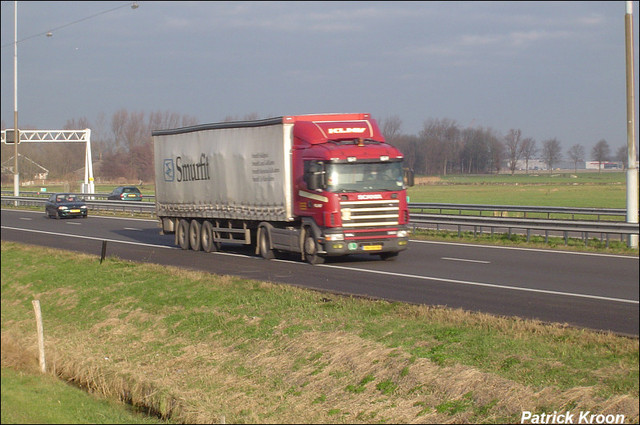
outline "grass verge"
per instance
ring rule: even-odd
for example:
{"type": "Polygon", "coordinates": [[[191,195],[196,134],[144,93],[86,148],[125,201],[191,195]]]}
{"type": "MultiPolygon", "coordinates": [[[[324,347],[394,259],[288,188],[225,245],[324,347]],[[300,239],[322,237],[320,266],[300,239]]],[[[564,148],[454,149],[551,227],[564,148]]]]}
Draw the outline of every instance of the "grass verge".
{"type": "Polygon", "coordinates": [[[523,410],[541,412],[566,411],[624,415],[627,422],[638,422],[638,340],[609,334],[457,310],[369,300],[324,294],[293,287],[107,258],[101,265],[97,257],[2,241],[2,336],[3,366],[7,348],[22,354],[6,364],[36,363],[37,346],[31,300],[39,298],[43,311],[47,362],[51,373],[101,396],[121,400],[179,422],[290,423],[494,423],[519,422],[523,410]]]}

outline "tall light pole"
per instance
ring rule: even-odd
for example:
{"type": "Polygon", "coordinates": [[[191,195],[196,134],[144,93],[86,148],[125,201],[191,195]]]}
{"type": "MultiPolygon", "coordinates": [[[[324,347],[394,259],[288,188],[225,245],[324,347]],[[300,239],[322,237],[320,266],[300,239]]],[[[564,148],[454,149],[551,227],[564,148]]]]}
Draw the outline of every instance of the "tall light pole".
{"type": "MultiPolygon", "coordinates": [[[[635,132],[635,103],[634,80],[634,55],[633,38],[632,1],[626,1],[625,28],[626,68],[627,108],[627,138],[628,152],[627,187],[627,223],[638,223],[638,173],[636,161],[635,132]]],[[[633,248],[638,248],[638,235],[630,235],[629,246],[633,248]]]]}
{"type": "Polygon", "coordinates": [[[14,3],[14,196],[19,196],[19,180],[18,157],[18,146],[20,138],[18,127],[18,117],[17,94],[17,22],[17,0],[15,0],[14,3]]]}

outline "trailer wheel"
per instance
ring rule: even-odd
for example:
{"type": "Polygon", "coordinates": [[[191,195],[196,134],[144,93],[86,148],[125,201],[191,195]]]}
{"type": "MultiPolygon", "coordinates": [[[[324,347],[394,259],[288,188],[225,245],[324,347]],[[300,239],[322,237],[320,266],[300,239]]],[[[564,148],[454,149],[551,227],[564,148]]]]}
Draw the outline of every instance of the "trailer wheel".
{"type": "Polygon", "coordinates": [[[313,265],[320,264],[324,263],[324,258],[318,254],[318,245],[315,239],[311,230],[307,229],[305,233],[304,244],[303,248],[306,261],[313,265]]]}
{"type": "Polygon", "coordinates": [[[192,250],[196,251],[200,251],[202,247],[201,242],[201,223],[196,219],[192,219],[190,223],[189,230],[189,243],[192,250]]]}
{"type": "Polygon", "coordinates": [[[214,241],[215,233],[213,230],[213,226],[211,222],[206,220],[202,223],[201,234],[201,239],[202,249],[207,253],[219,251],[219,243],[214,241]]]}
{"type": "Polygon", "coordinates": [[[176,237],[177,242],[180,247],[184,250],[189,250],[189,233],[190,225],[188,220],[184,219],[180,219],[178,225],[176,237]]]}
{"type": "Polygon", "coordinates": [[[275,258],[274,250],[270,246],[271,244],[268,230],[264,227],[259,228],[259,238],[258,242],[259,246],[259,250],[262,257],[267,260],[271,260],[275,258]]]}

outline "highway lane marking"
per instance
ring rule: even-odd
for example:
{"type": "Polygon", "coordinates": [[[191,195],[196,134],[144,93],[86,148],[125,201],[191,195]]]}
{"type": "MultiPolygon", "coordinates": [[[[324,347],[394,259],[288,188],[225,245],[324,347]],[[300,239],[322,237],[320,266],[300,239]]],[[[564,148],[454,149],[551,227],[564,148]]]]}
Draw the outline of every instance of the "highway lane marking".
{"type": "Polygon", "coordinates": [[[619,258],[636,260],[640,260],[640,256],[634,256],[611,254],[592,252],[567,251],[547,249],[531,248],[507,246],[471,244],[458,243],[454,242],[432,241],[410,239],[411,244],[412,243],[435,244],[468,247],[479,247],[493,249],[504,249],[513,250],[530,251],[544,253],[573,255],[594,256],[619,258]]]}
{"type": "MultiPolygon", "coordinates": [[[[331,268],[354,271],[422,280],[436,281],[440,282],[501,289],[556,295],[597,300],[610,301],[631,304],[640,304],[640,301],[583,294],[579,294],[556,291],[517,287],[512,286],[459,280],[434,277],[414,275],[356,268],[352,267],[322,264],[313,267],[331,268]]],[[[110,239],[66,234],[62,233],[42,231],[30,229],[23,229],[6,226],[1,226],[2,229],[6,229],[36,233],[40,233],[100,241],[105,241],[158,248],[175,249],[180,249],[179,247],[159,245],[110,239]]],[[[309,264],[286,260],[277,260],[294,264],[307,266],[309,264]]],[[[247,258],[254,258],[241,254],[219,253],[214,253],[217,254],[239,256],[243,256],[247,258]]]]}
{"type": "Polygon", "coordinates": [[[142,229],[136,228],[126,227],[122,228],[125,230],[138,231],[142,231],[142,229]]]}
{"type": "Polygon", "coordinates": [[[58,236],[70,237],[84,239],[100,241],[104,241],[118,243],[128,244],[133,245],[146,246],[156,248],[179,249],[181,248],[177,247],[143,243],[104,238],[76,235],[71,235],[63,233],[45,231],[29,229],[25,229],[17,228],[6,226],[1,226],[2,229],[21,231],[35,233],[40,233],[58,236]]]}
{"type": "Polygon", "coordinates": [[[31,221],[34,219],[25,217],[20,217],[19,219],[22,220],[31,221]]]}
{"type": "Polygon", "coordinates": [[[632,304],[640,304],[640,301],[584,294],[580,294],[557,291],[518,287],[503,285],[469,281],[451,279],[425,276],[414,275],[373,270],[362,269],[342,266],[322,264],[315,267],[322,267],[370,273],[423,280],[435,281],[472,286],[487,287],[497,289],[503,289],[546,294],[557,295],[579,298],[583,298],[597,300],[611,301],[632,304]]]}
{"type": "Polygon", "coordinates": [[[455,261],[466,262],[484,264],[488,264],[492,263],[490,261],[476,260],[460,258],[447,257],[443,257],[440,259],[450,261],[455,261]]]}

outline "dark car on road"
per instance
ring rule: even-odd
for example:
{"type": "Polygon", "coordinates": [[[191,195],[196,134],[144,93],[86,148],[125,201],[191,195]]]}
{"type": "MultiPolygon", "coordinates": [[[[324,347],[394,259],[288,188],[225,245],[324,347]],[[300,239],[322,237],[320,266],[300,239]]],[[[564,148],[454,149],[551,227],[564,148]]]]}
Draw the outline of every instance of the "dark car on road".
{"type": "Polygon", "coordinates": [[[69,193],[55,193],[49,197],[45,205],[45,213],[50,218],[82,217],[86,218],[88,213],[88,209],[86,204],[83,199],[82,199],[75,194],[69,193]]]}
{"type": "Polygon", "coordinates": [[[111,194],[108,195],[107,199],[110,200],[142,201],[142,196],[140,191],[137,187],[131,186],[121,186],[114,189],[111,194]]]}

